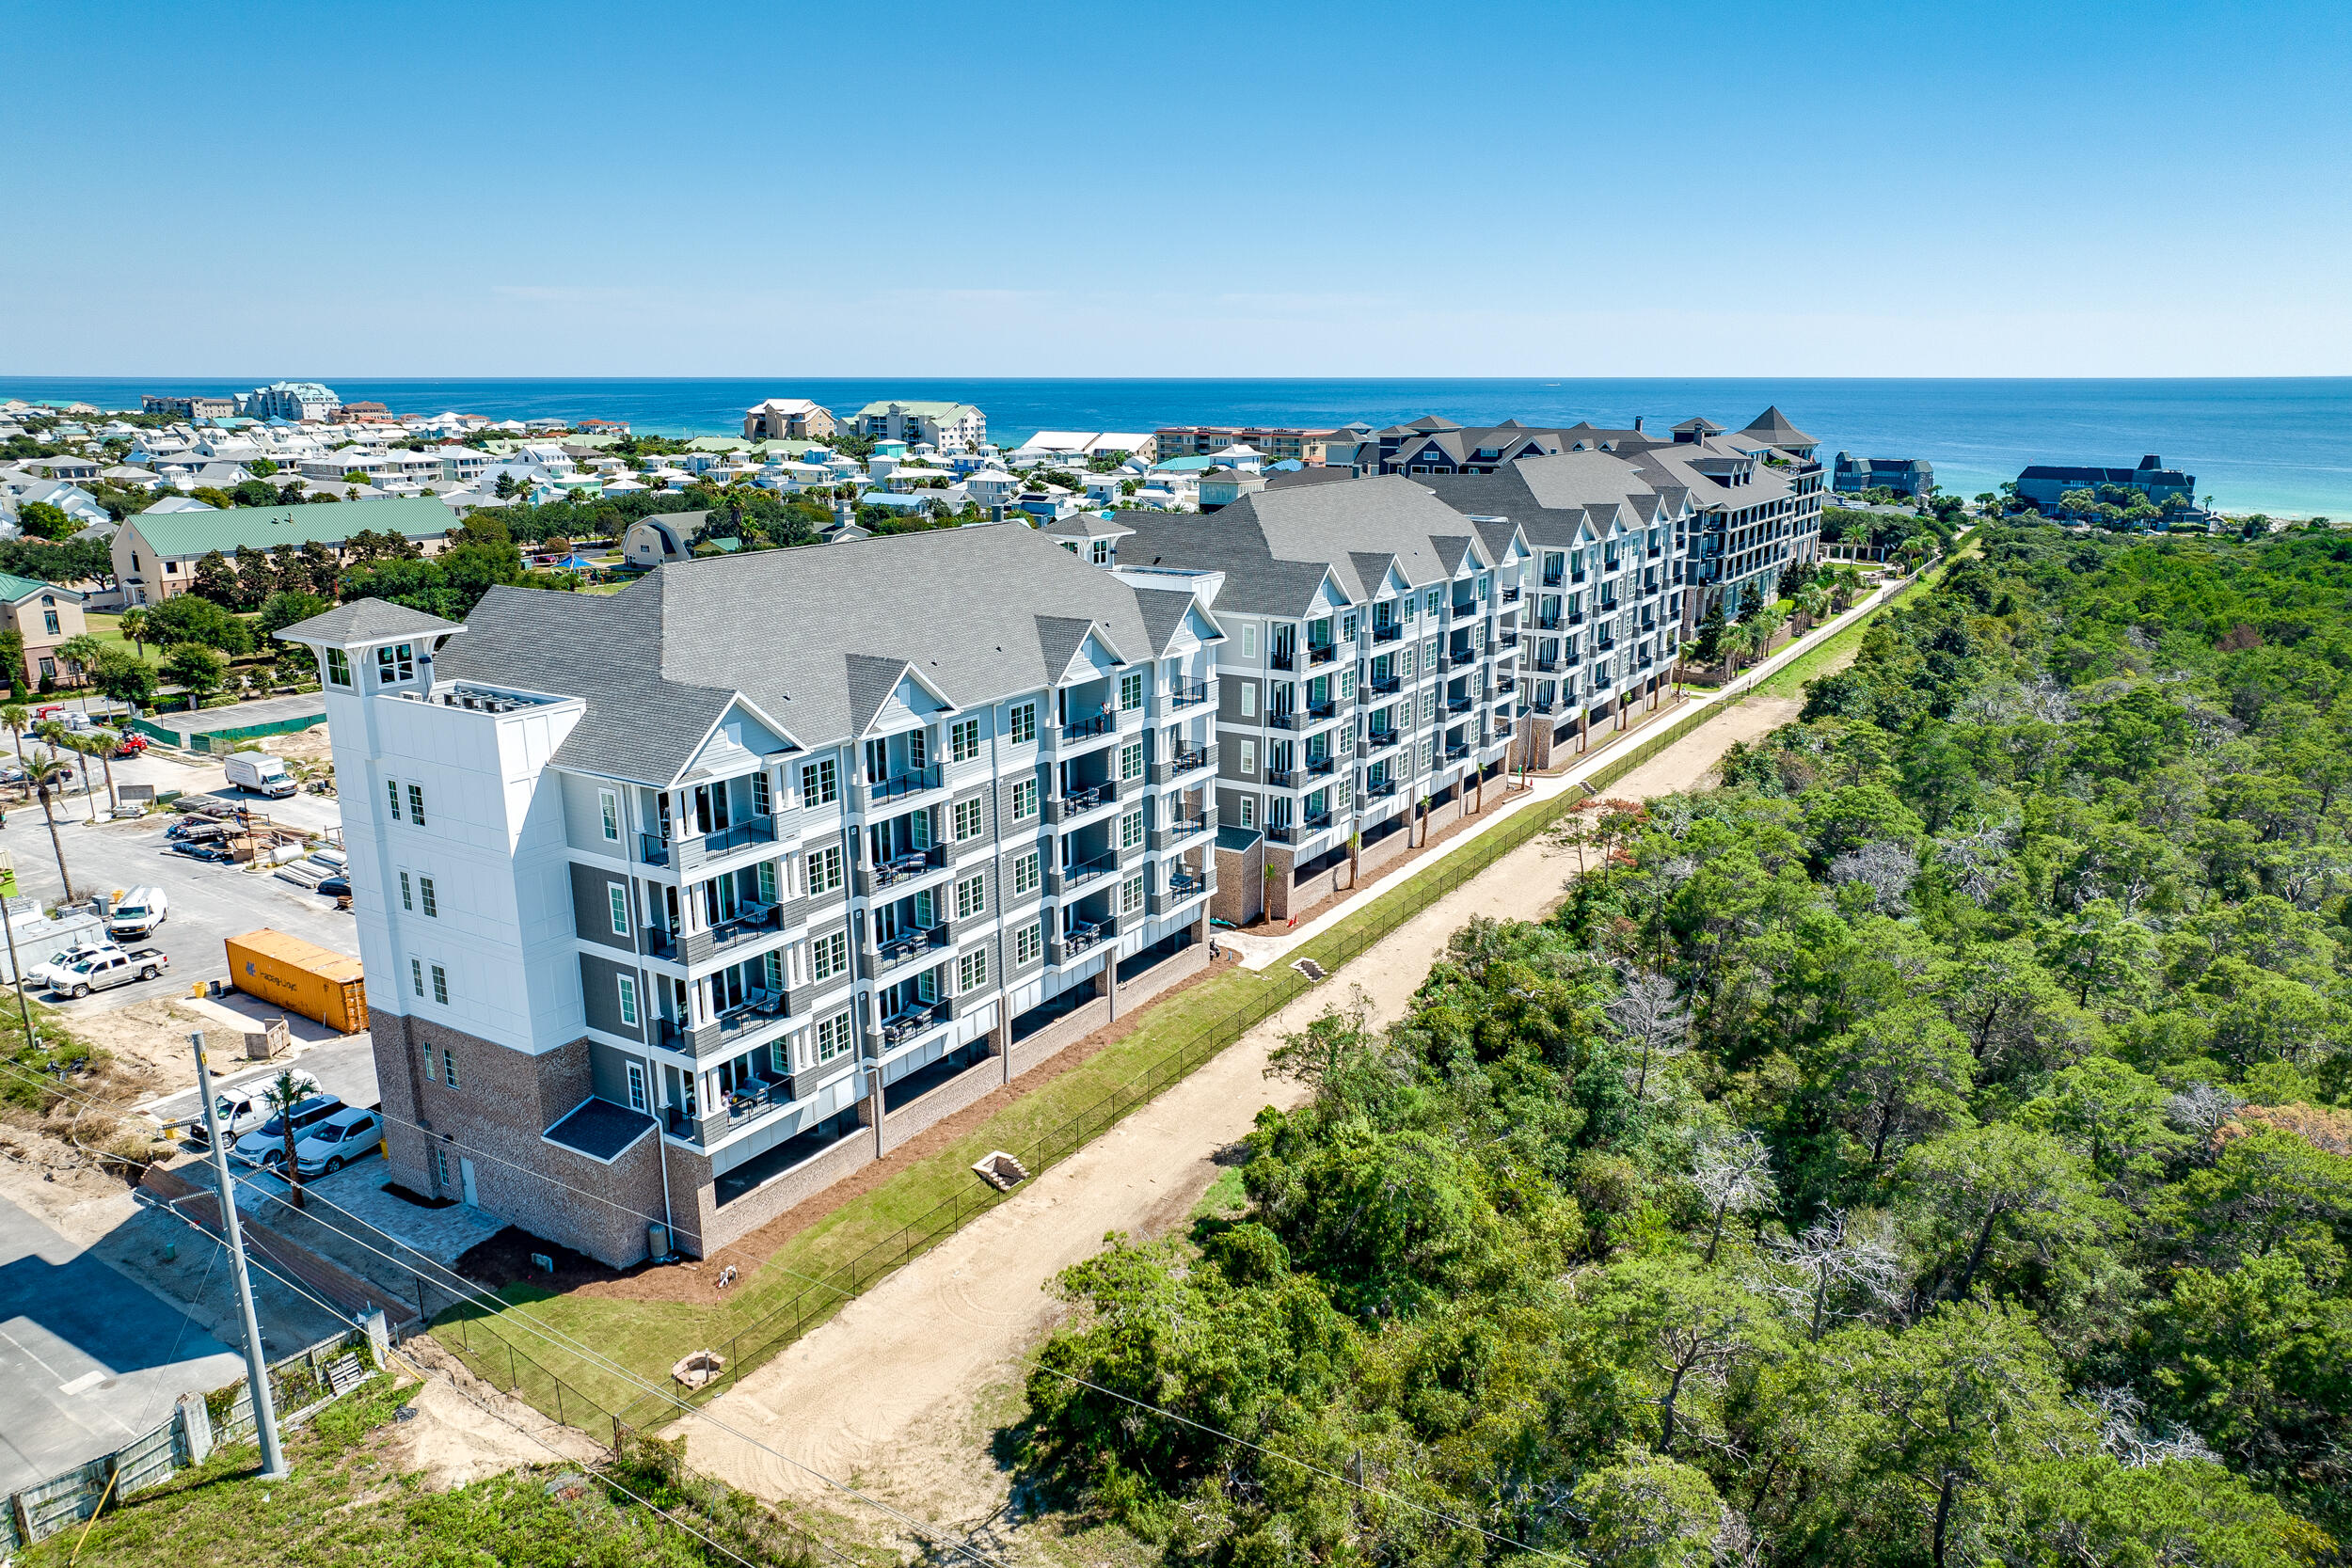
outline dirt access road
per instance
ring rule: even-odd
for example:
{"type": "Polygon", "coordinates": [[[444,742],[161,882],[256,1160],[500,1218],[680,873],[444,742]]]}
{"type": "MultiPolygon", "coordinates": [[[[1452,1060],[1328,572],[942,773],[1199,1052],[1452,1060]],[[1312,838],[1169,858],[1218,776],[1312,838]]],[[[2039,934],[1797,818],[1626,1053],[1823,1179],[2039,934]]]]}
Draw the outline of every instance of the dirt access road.
{"type": "MultiPolygon", "coordinates": [[[[1378,1021],[1397,1018],[1450,936],[1472,916],[1535,919],[1555,904],[1573,862],[1537,839],[1515,851],[1363,954],[1320,991],[1301,998],[1108,1132],[849,1306],[845,1311],[714,1402],[713,1416],[799,1463],[861,1487],[958,1537],[978,1531],[994,1557],[1036,1558],[1008,1526],[1009,1478],[991,1453],[992,1432],[1019,1414],[1023,1359],[1052,1329],[1061,1309],[1050,1289],[1060,1271],[1098,1251],[1109,1231],[1155,1236],[1184,1223],[1217,1175],[1216,1154],[1247,1132],[1262,1105],[1296,1103],[1298,1085],[1263,1077],[1269,1050],[1328,1006],[1359,990],[1378,1021]]],[[[881,1541],[897,1539],[894,1522],[831,1490],[814,1475],[700,1418],[681,1422],[694,1466],[765,1497],[824,1504],[881,1541]]],[[[1794,717],[1798,702],[1752,698],[1695,731],[1610,789],[1610,798],[1652,798],[1697,786],[1733,742],[1753,739],[1794,717]]]]}

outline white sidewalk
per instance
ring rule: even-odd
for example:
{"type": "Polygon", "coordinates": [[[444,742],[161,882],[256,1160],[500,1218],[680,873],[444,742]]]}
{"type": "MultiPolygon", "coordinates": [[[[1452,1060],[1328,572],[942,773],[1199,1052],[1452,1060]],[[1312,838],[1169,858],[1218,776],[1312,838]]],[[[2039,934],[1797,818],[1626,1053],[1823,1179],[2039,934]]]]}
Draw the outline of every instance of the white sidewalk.
{"type": "MultiPolygon", "coordinates": [[[[1443,862],[1510,816],[1581,785],[1590,775],[1616,760],[1629,745],[1639,745],[1637,730],[1622,740],[1586,752],[1560,774],[1534,776],[1529,784],[1481,814],[1474,830],[1460,833],[1430,852],[1395,863],[1394,882],[1443,862]]],[[[1828,639],[1854,626],[1915,578],[1905,577],[1881,586],[1841,615],[1814,628],[1718,690],[1686,697],[1680,705],[1651,721],[1658,726],[1683,723],[1694,714],[1742,701],[1756,684],[1828,639]]],[[[1262,970],[1359,910],[1364,901],[1351,894],[1309,921],[1276,937],[1216,929],[1212,936],[1220,946],[1232,946],[1240,956],[1241,967],[1262,970]]],[[[1365,891],[1375,898],[1387,890],[1375,882],[1365,891]]]]}

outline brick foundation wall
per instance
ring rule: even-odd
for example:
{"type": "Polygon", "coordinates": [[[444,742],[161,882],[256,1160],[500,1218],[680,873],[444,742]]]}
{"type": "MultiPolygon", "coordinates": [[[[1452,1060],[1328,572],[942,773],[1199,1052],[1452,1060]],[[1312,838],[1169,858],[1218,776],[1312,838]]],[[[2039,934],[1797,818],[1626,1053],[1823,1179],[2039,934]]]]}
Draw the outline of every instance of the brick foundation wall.
{"type": "Polygon", "coordinates": [[[1215,918],[1238,927],[1254,923],[1263,909],[1264,840],[1259,838],[1246,852],[1216,848],[1217,872],[1216,887],[1211,895],[1210,910],[1215,918]]]}
{"type": "Polygon", "coordinates": [[[962,1110],[1004,1085],[1004,1062],[994,1053],[885,1117],[882,1141],[884,1151],[900,1147],[909,1139],[937,1122],[962,1110]]]}
{"type": "Polygon", "coordinates": [[[1015,1078],[1110,1022],[1110,1004],[1106,997],[1097,997],[1043,1029],[1014,1043],[1011,1049],[1010,1072],[1015,1078]]]}
{"type": "Polygon", "coordinates": [[[611,1166],[547,1142],[540,1134],[590,1095],[589,1050],[584,1039],[532,1057],[421,1018],[378,1011],[371,1020],[380,1090],[387,1112],[429,1130],[393,1126],[390,1154],[395,1177],[417,1192],[462,1198],[459,1160],[472,1161],[478,1206],[501,1220],[619,1268],[645,1257],[645,1217],[662,1214],[660,1177],[652,1137],[640,1141],[611,1166]],[[459,1087],[453,1088],[424,1067],[425,1049],[456,1056],[459,1087]],[[428,1155],[437,1148],[449,1159],[449,1180],[442,1182],[428,1155]]]}
{"type": "Polygon", "coordinates": [[[673,1181],[678,1180],[677,1156],[701,1169],[700,1184],[693,1189],[697,1200],[691,1205],[679,1202],[679,1231],[694,1227],[691,1248],[681,1240],[680,1248],[704,1257],[733,1243],[858,1170],[875,1159],[871,1130],[862,1127],[787,1174],[722,1208],[716,1206],[707,1160],[674,1148],[673,1181]]]}

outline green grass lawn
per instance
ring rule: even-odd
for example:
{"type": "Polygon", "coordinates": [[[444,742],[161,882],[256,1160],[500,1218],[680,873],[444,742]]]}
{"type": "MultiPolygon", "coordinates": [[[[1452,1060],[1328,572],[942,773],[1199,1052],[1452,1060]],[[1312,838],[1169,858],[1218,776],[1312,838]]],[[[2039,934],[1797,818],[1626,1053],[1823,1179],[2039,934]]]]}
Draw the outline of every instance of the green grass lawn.
{"type": "Polygon", "coordinates": [[[257,1480],[258,1449],[248,1440],[105,1512],[87,1528],[76,1524],[19,1556],[25,1568],[182,1568],[230,1563],[239,1568],[438,1568],[461,1564],[569,1564],[598,1568],[699,1568],[745,1560],[809,1568],[815,1560],[802,1535],[755,1500],[710,1481],[681,1474],[660,1450],[640,1447],[601,1469],[621,1485],[723,1545],[723,1556],[652,1512],[556,1458],[446,1492],[428,1491],[418,1474],[401,1472],[382,1443],[399,1412],[417,1393],[381,1379],[348,1395],[286,1439],[291,1476],[272,1482],[257,1480]]]}

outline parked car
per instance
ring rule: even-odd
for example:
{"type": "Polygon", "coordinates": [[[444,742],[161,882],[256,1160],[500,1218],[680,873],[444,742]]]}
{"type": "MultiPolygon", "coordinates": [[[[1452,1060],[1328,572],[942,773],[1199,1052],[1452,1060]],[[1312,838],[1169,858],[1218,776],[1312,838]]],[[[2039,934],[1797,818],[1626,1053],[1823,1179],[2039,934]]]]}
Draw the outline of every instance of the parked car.
{"type": "Polygon", "coordinates": [[[97,990],[142,980],[157,979],[168,967],[169,959],[159,948],[150,947],[127,952],[110,947],[75,960],[52,981],[53,990],[68,997],[80,998],[97,990]]]}
{"type": "Polygon", "coordinates": [[[383,1134],[383,1121],[375,1112],[349,1107],[316,1124],[295,1146],[295,1167],[302,1176],[330,1175],[372,1152],[383,1134]]]}
{"type": "Polygon", "coordinates": [[[215,842],[183,842],[171,845],[171,852],[206,863],[229,863],[234,860],[230,850],[215,842]]]}
{"type": "MultiPolygon", "coordinates": [[[[223,1133],[232,1146],[239,1137],[260,1128],[273,1114],[265,1090],[274,1078],[221,1089],[216,1095],[215,1109],[223,1133]]],[[[192,1142],[202,1148],[210,1144],[200,1111],[195,1117],[189,1133],[192,1142]]],[[[299,1089],[306,1092],[317,1091],[319,1085],[309,1074],[296,1070],[293,1075],[299,1089]]]]}
{"type": "Polygon", "coordinates": [[[151,935],[167,919],[169,907],[168,895],[162,887],[141,886],[131,890],[109,912],[108,934],[119,942],[142,939],[151,935]]]}
{"type": "Polygon", "coordinates": [[[28,985],[54,990],[64,990],[65,978],[75,965],[92,957],[117,951],[111,942],[83,942],[53,954],[45,961],[33,965],[26,970],[24,977],[28,985]]]}
{"type": "Polygon", "coordinates": [[[351,895],[351,886],[347,876],[337,875],[323,879],[316,884],[315,891],[324,895],[331,897],[347,897],[351,895]]]}
{"type": "Polygon", "coordinates": [[[230,753],[224,760],[224,773],[230,785],[275,799],[289,797],[298,793],[299,784],[287,769],[283,759],[262,752],[238,752],[230,753]]]}
{"type": "MultiPolygon", "coordinates": [[[[267,1168],[283,1164],[285,1157],[285,1117],[274,1113],[261,1125],[240,1138],[231,1146],[230,1154],[242,1163],[267,1168]]],[[[337,1096],[322,1094],[303,1099],[293,1107],[292,1117],[297,1146],[312,1127],[346,1108],[337,1096]]]]}
{"type": "Polygon", "coordinates": [[[149,749],[150,743],[145,736],[125,731],[120,736],[112,755],[117,759],[129,758],[142,753],[149,749]]]}

